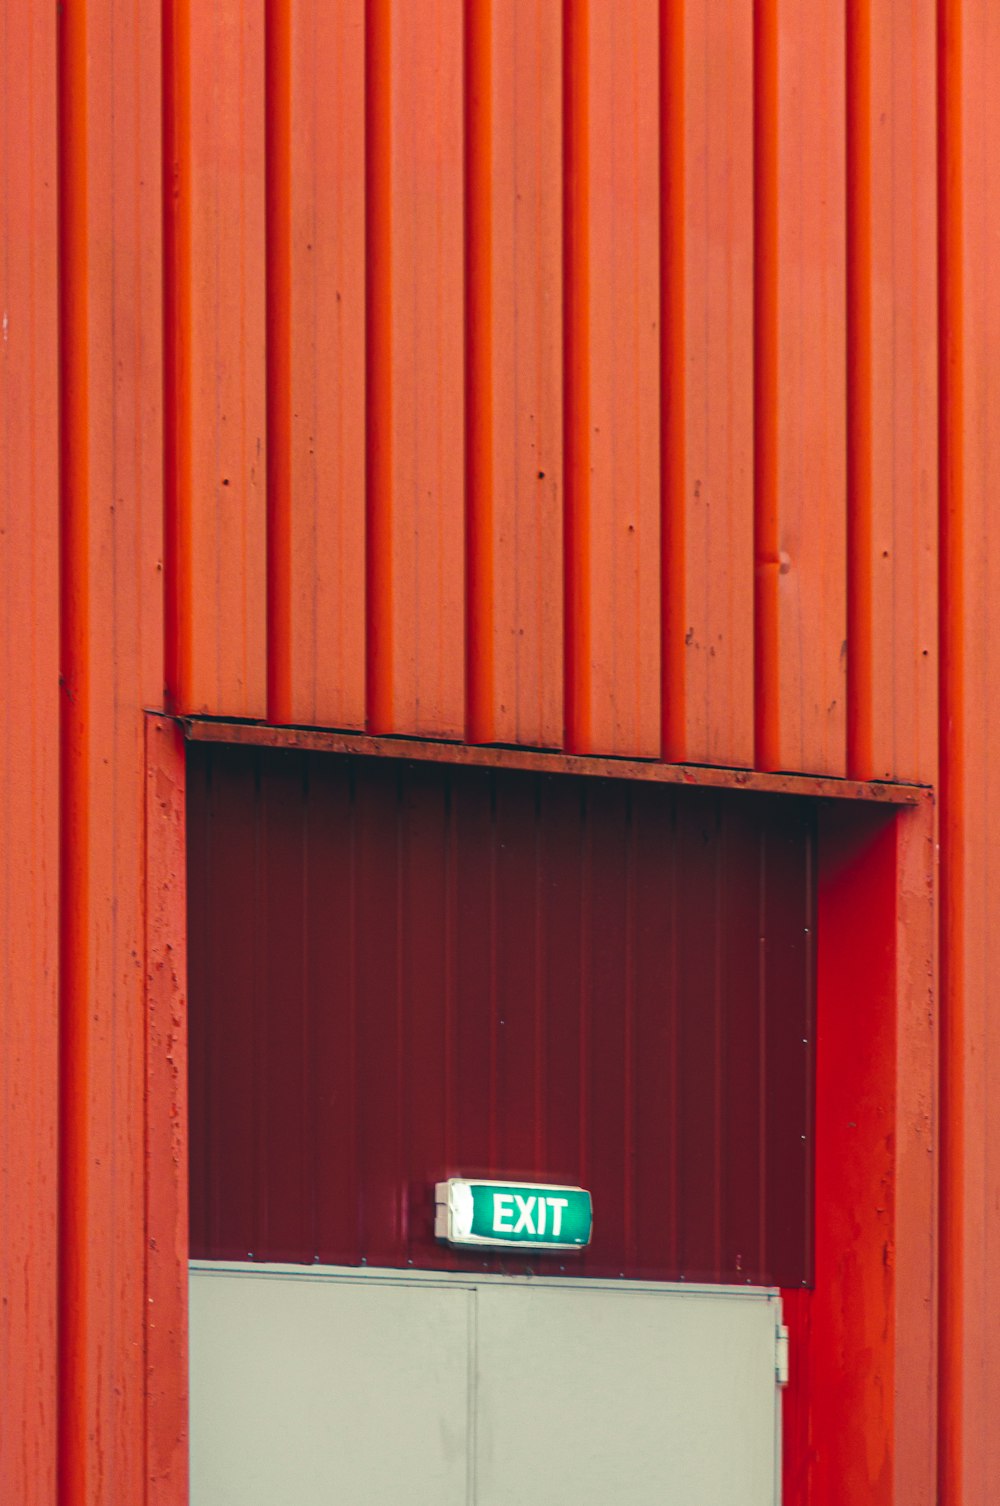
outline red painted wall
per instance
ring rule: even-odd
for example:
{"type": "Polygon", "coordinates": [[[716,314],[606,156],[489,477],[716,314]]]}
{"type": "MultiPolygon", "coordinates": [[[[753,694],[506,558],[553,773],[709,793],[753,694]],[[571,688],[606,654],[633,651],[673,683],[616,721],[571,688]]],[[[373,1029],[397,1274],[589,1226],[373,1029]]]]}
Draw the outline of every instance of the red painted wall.
{"type": "Polygon", "coordinates": [[[916,955],[896,919],[907,999],[921,999],[922,1023],[897,1037],[897,1069],[912,1164],[941,1157],[941,1202],[905,1231],[912,1308],[935,1316],[940,1291],[940,1479],[915,1435],[899,1500],[990,1506],[1000,1472],[997,1246],[1000,1149],[993,1091],[1000,892],[990,865],[1000,837],[992,767],[1000,622],[996,606],[1000,308],[993,271],[1000,201],[988,186],[1000,143],[1000,18],[993,0],[758,0],[346,0],[331,7],[314,0],[68,0],[58,9],[0,0],[0,45],[9,104],[1,122],[0,511],[4,784],[0,812],[0,904],[6,935],[0,1003],[2,1217],[0,1291],[15,1294],[0,1339],[1,1384],[15,1422],[0,1439],[0,1497],[35,1506],[180,1498],[175,1476],[146,1464],[150,1413],[142,1383],[149,1188],[143,1132],[145,949],[164,875],[148,870],[144,713],[172,707],[228,715],[700,761],[920,780],[938,794],[940,873],[910,884],[939,924],[916,955]],[[941,1101],[920,1084],[939,1023],[941,1101]]]}

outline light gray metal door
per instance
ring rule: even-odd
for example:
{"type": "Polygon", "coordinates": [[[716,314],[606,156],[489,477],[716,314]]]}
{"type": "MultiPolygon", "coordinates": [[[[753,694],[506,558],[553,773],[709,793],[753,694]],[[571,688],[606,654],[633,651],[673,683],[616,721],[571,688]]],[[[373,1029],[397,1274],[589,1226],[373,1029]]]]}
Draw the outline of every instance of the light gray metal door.
{"type": "Polygon", "coordinates": [[[215,1274],[193,1273],[190,1284],[191,1402],[191,1506],[330,1506],[334,1503],[411,1503],[415,1506],[464,1506],[468,1499],[469,1437],[468,1379],[474,1293],[463,1287],[215,1274]]]}
{"type": "Polygon", "coordinates": [[[512,1506],[516,1503],[626,1503],[630,1506],[771,1506],[775,1499],[775,1319],[767,1304],[732,1295],[605,1288],[599,1291],[524,1286],[483,1288],[478,1293],[477,1506],[512,1506]]]}
{"type": "Polygon", "coordinates": [[[781,1307],[775,1294],[758,1290],[555,1280],[534,1280],[381,1272],[197,1265],[191,1274],[191,1506],[330,1506],[337,1502],[390,1506],[538,1506],[772,1506],[778,1499],[779,1398],[775,1375],[775,1345],[781,1307]]]}

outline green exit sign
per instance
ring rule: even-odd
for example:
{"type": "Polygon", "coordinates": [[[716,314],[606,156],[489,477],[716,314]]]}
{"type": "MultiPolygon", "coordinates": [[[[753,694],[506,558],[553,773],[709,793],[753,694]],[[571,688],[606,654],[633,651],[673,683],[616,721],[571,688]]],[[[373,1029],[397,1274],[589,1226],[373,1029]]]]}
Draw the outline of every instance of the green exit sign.
{"type": "Polygon", "coordinates": [[[538,1250],[579,1250],[590,1242],[592,1226],[592,1202],[590,1193],[580,1187],[456,1178],[436,1184],[435,1236],[457,1246],[528,1247],[538,1250]]]}

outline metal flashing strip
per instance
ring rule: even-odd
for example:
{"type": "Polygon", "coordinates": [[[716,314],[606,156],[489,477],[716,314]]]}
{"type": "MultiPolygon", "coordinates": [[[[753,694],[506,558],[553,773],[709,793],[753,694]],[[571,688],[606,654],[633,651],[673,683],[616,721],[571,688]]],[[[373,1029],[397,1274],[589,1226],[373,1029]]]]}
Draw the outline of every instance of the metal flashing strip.
{"type": "Polygon", "coordinates": [[[571,1275],[561,1276],[510,1275],[497,1273],[358,1266],[303,1265],[295,1263],[199,1260],[189,1261],[189,1271],[210,1275],[243,1276],[250,1278],[265,1276],[306,1280],[358,1280],[408,1284],[417,1283],[463,1288],[491,1285],[633,1292],[669,1293],[694,1297],[729,1296],[774,1301],[780,1301],[780,1288],[747,1285],[619,1280],[571,1275]]]}
{"type": "Polygon", "coordinates": [[[736,789],[813,798],[844,800],[887,806],[912,807],[934,798],[932,789],[919,785],[879,781],[862,781],[799,773],[764,773],[748,769],[665,763],[656,761],[578,755],[535,749],[477,745],[307,728],[299,728],[225,719],[183,717],[178,719],[187,741],[252,746],[378,758],[388,758],[510,770],[651,782],[692,787],[736,789]]]}

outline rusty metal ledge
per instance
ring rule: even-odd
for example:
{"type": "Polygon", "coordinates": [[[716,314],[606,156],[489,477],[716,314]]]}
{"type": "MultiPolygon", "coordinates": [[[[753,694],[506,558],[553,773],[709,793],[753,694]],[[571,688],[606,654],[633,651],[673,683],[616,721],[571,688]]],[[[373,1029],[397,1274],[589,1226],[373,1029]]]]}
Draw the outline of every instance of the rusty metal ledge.
{"type": "Polygon", "coordinates": [[[693,787],[738,789],[907,807],[933,799],[933,792],[925,786],[878,781],[861,781],[803,774],[663,763],[657,761],[578,755],[534,749],[476,745],[308,728],[299,728],[211,718],[179,717],[185,738],[190,741],[314,751],[370,757],[399,758],[469,766],[635,780],[693,787]]]}

